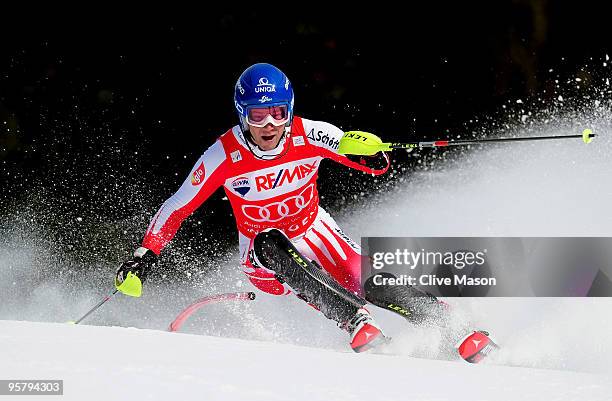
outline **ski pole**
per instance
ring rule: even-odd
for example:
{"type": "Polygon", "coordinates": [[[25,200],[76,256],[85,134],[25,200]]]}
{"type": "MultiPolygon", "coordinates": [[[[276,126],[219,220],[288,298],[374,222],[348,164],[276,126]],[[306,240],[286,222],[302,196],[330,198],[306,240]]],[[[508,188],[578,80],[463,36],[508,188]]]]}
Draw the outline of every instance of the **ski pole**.
{"type": "Polygon", "coordinates": [[[459,146],[481,144],[505,142],[531,141],[544,140],[552,140],[576,138],[582,138],[584,143],[590,143],[595,136],[590,129],[586,129],[579,135],[538,136],[530,137],[510,137],[479,139],[453,140],[442,140],[401,143],[383,143],[380,138],[370,133],[358,131],[350,131],[345,133],[340,142],[338,149],[339,154],[373,155],[381,151],[388,151],[396,149],[432,148],[452,146],[459,146]]]}
{"type": "Polygon", "coordinates": [[[500,138],[478,139],[456,140],[442,140],[426,142],[396,143],[382,144],[385,145],[389,145],[389,149],[422,148],[456,146],[500,142],[536,141],[539,140],[553,140],[575,138],[582,138],[584,143],[590,143],[595,136],[590,129],[585,129],[581,135],[570,135],[548,136],[524,137],[512,137],[500,138]]]}
{"type": "Polygon", "coordinates": [[[115,289],[112,293],[108,295],[104,298],[84,315],[79,319],[75,321],[68,323],[77,324],[78,324],[93,312],[101,306],[112,298],[118,291],[118,289],[115,289]]]}

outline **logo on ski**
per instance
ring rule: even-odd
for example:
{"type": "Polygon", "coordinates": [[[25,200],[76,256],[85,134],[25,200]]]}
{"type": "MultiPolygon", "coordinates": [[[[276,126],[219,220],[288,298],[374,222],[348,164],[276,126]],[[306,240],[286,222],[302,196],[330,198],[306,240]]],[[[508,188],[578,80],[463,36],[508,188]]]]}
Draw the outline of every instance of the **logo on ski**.
{"type": "Polygon", "coordinates": [[[197,169],[193,172],[191,178],[191,182],[193,186],[197,186],[201,184],[204,180],[205,176],[205,168],[203,162],[201,162],[197,169]]]}
{"type": "Polygon", "coordinates": [[[395,312],[404,316],[410,316],[411,314],[411,312],[409,310],[397,305],[393,304],[390,304],[386,307],[389,309],[395,312]]]}
{"type": "Polygon", "coordinates": [[[290,247],[287,251],[292,257],[294,261],[304,268],[308,267],[307,266],[307,263],[303,260],[299,254],[292,249],[290,247]]]}

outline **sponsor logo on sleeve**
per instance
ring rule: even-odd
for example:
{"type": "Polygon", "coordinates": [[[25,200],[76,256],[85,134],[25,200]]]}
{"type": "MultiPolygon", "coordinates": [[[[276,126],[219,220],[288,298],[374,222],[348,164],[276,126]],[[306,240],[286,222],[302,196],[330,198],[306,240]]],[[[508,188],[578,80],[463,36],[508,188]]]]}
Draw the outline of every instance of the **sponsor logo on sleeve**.
{"type": "Polygon", "coordinates": [[[311,141],[318,142],[332,149],[338,149],[339,145],[339,140],[327,134],[322,131],[315,132],[314,128],[309,131],[307,136],[311,141]]]}
{"type": "Polygon", "coordinates": [[[193,186],[197,186],[201,184],[204,180],[205,176],[205,168],[203,162],[200,163],[200,164],[192,174],[191,178],[191,182],[193,186]]]}
{"type": "Polygon", "coordinates": [[[242,156],[241,155],[240,150],[235,150],[237,151],[231,152],[230,156],[233,163],[235,163],[242,160],[242,156]]]}
{"type": "Polygon", "coordinates": [[[232,189],[243,197],[249,192],[251,188],[248,177],[241,176],[233,180],[231,184],[232,189]]]}

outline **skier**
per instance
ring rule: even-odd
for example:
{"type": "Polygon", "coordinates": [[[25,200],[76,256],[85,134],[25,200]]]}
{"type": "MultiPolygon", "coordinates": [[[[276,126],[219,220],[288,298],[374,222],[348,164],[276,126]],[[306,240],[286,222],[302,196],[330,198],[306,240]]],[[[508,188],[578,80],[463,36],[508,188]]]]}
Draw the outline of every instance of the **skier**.
{"type": "Polygon", "coordinates": [[[178,191],[165,202],[151,220],[141,246],[135,251],[132,258],[121,265],[116,274],[115,281],[116,288],[127,295],[140,296],[141,285],[163,249],[175,235],[183,220],[203,204],[216,189],[222,185],[233,209],[239,234],[239,244],[242,267],[249,280],[262,291],[277,295],[295,294],[323,313],[349,333],[351,348],[357,352],[368,349],[385,339],[382,330],[365,308],[361,283],[361,247],[344,233],[329,214],[320,206],[316,180],[321,160],[327,158],[366,173],[380,175],[389,169],[389,157],[383,153],[356,161],[337,152],[345,132],[329,123],[305,119],[294,115],[294,95],[290,81],[282,71],[270,64],[260,63],[251,66],[242,73],[235,85],[234,100],[240,123],[226,132],[203,153],[178,191]]]}

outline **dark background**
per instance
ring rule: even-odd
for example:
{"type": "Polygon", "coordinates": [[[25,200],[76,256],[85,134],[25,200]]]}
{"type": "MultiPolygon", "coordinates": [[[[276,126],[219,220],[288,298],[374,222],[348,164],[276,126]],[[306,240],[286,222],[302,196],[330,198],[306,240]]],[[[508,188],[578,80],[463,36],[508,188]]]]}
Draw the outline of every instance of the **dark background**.
{"type": "MultiPolygon", "coordinates": [[[[481,3],[406,3],[402,9],[377,4],[355,5],[335,9],[303,4],[299,12],[266,3],[254,3],[226,12],[203,10],[160,10],[156,16],[118,12],[88,12],[72,17],[4,15],[0,30],[0,177],[3,222],[9,226],[14,219],[37,221],[61,243],[109,252],[99,244],[120,236],[116,252],[124,252],[126,244],[137,246],[155,209],[179,186],[200,154],[219,136],[238,122],[233,105],[233,86],[239,74],[253,62],[269,62],[283,69],[292,81],[296,95],[296,115],[331,122],[343,128],[372,131],[387,140],[434,139],[470,134],[504,120],[501,105],[515,107],[517,99],[538,99],[540,105],[555,101],[561,89],[554,81],[581,77],[583,91],[593,82],[592,69],[600,65],[611,50],[609,14],[594,2],[514,1],[501,0],[481,3]]],[[[227,217],[231,210],[219,191],[184,227],[177,240],[196,247],[205,240],[220,244],[234,238],[235,226],[227,217]]],[[[371,177],[351,178],[346,170],[328,163],[322,169],[320,180],[323,204],[335,211],[362,194],[364,183],[373,193],[393,176],[373,182],[371,177]]],[[[395,167],[409,170],[416,166],[418,157],[396,154],[395,167]]]]}

